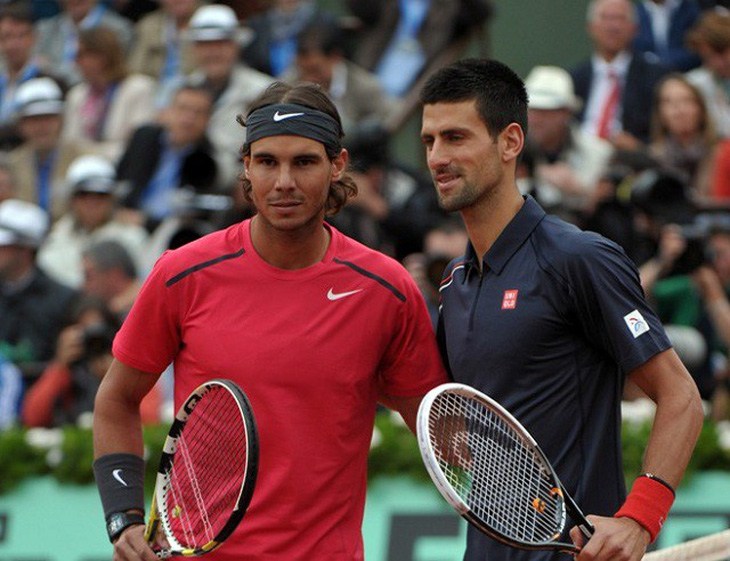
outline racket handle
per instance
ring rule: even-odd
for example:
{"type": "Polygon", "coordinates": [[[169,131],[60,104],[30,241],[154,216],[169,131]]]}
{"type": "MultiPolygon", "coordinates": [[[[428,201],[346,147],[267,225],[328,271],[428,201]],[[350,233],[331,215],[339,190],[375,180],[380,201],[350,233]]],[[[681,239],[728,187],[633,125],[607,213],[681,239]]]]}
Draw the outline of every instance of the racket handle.
{"type": "Polygon", "coordinates": [[[578,527],[585,538],[590,539],[595,532],[595,527],[589,522],[586,520],[582,523],[578,524],[578,527]]]}

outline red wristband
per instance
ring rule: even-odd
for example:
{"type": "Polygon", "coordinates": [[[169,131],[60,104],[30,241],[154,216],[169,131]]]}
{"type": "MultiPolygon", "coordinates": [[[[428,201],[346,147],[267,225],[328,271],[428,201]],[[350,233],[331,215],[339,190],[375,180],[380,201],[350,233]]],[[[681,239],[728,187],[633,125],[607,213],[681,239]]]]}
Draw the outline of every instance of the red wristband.
{"type": "Polygon", "coordinates": [[[633,519],[649,532],[652,544],[655,541],[674,501],[674,492],[666,483],[661,482],[650,476],[644,475],[636,479],[630,493],[625,502],[614,517],[627,517],[633,519]]]}

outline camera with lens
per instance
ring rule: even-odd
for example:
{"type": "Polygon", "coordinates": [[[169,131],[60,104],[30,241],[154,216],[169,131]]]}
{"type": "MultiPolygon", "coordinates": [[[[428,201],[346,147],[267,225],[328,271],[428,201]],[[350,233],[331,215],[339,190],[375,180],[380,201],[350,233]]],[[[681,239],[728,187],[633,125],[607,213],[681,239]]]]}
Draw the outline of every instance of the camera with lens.
{"type": "Polygon", "coordinates": [[[685,249],[675,260],[667,276],[685,275],[690,274],[707,262],[705,247],[710,224],[706,216],[698,215],[694,203],[687,194],[687,188],[683,180],[676,174],[667,170],[650,169],[639,174],[632,185],[631,194],[631,204],[640,212],[649,217],[660,227],[672,224],[677,225],[686,243],[685,249]]]}
{"type": "Polygon", "coordinates": [[[84,350],[83,359],[92,359],[102,355],[109,354],[111,350],[115,332],[111,327],[103,323],[97,323],[85,327],[82,333],[82,342],[84,350]]]}

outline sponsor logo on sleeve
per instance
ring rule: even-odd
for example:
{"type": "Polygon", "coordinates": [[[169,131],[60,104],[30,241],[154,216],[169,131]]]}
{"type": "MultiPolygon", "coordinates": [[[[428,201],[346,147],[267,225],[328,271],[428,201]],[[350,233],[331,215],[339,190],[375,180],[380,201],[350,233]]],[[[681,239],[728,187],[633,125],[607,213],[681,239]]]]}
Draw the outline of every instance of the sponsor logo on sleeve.
{"type": "Polygon", "coordinates": [[[635,339],[641,335],[651,330],[650,329],[649,325],[638,310],[634,310],[623,317],[629,330],[635,339]]]}

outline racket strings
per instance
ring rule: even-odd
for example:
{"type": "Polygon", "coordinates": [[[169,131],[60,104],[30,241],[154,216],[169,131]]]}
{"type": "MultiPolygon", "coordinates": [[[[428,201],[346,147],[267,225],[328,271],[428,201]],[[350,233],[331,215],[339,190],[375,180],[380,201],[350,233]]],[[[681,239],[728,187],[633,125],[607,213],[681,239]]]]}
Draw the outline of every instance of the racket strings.
{"type": "Polygon", "coordinates": [[[513,429],[498,415],[480,403],[458,394],[447,393],[441,395],[433,402],[429,417],[431,439],[441,470],[457,494],[484,523],[508,537],[525,542],[534,543],[548,541],[561,531],[564,523],[564,511],[561,498],[553,492],[555,486],[550,471],[545,469],[530,447],[515,434],[513,429]]]}
{"type": "Polygon", "coordinates": [[[186,547],[199,547],[214,539],[224,526],[236,505],[242,482],[246,472],[247,450],[245,423],[236,400],[224,387],[214,387],[196,404],[179,439],[170,477],[170,488],[167,497],[167,510],[170,530],[175,538],[186,547]]]}

